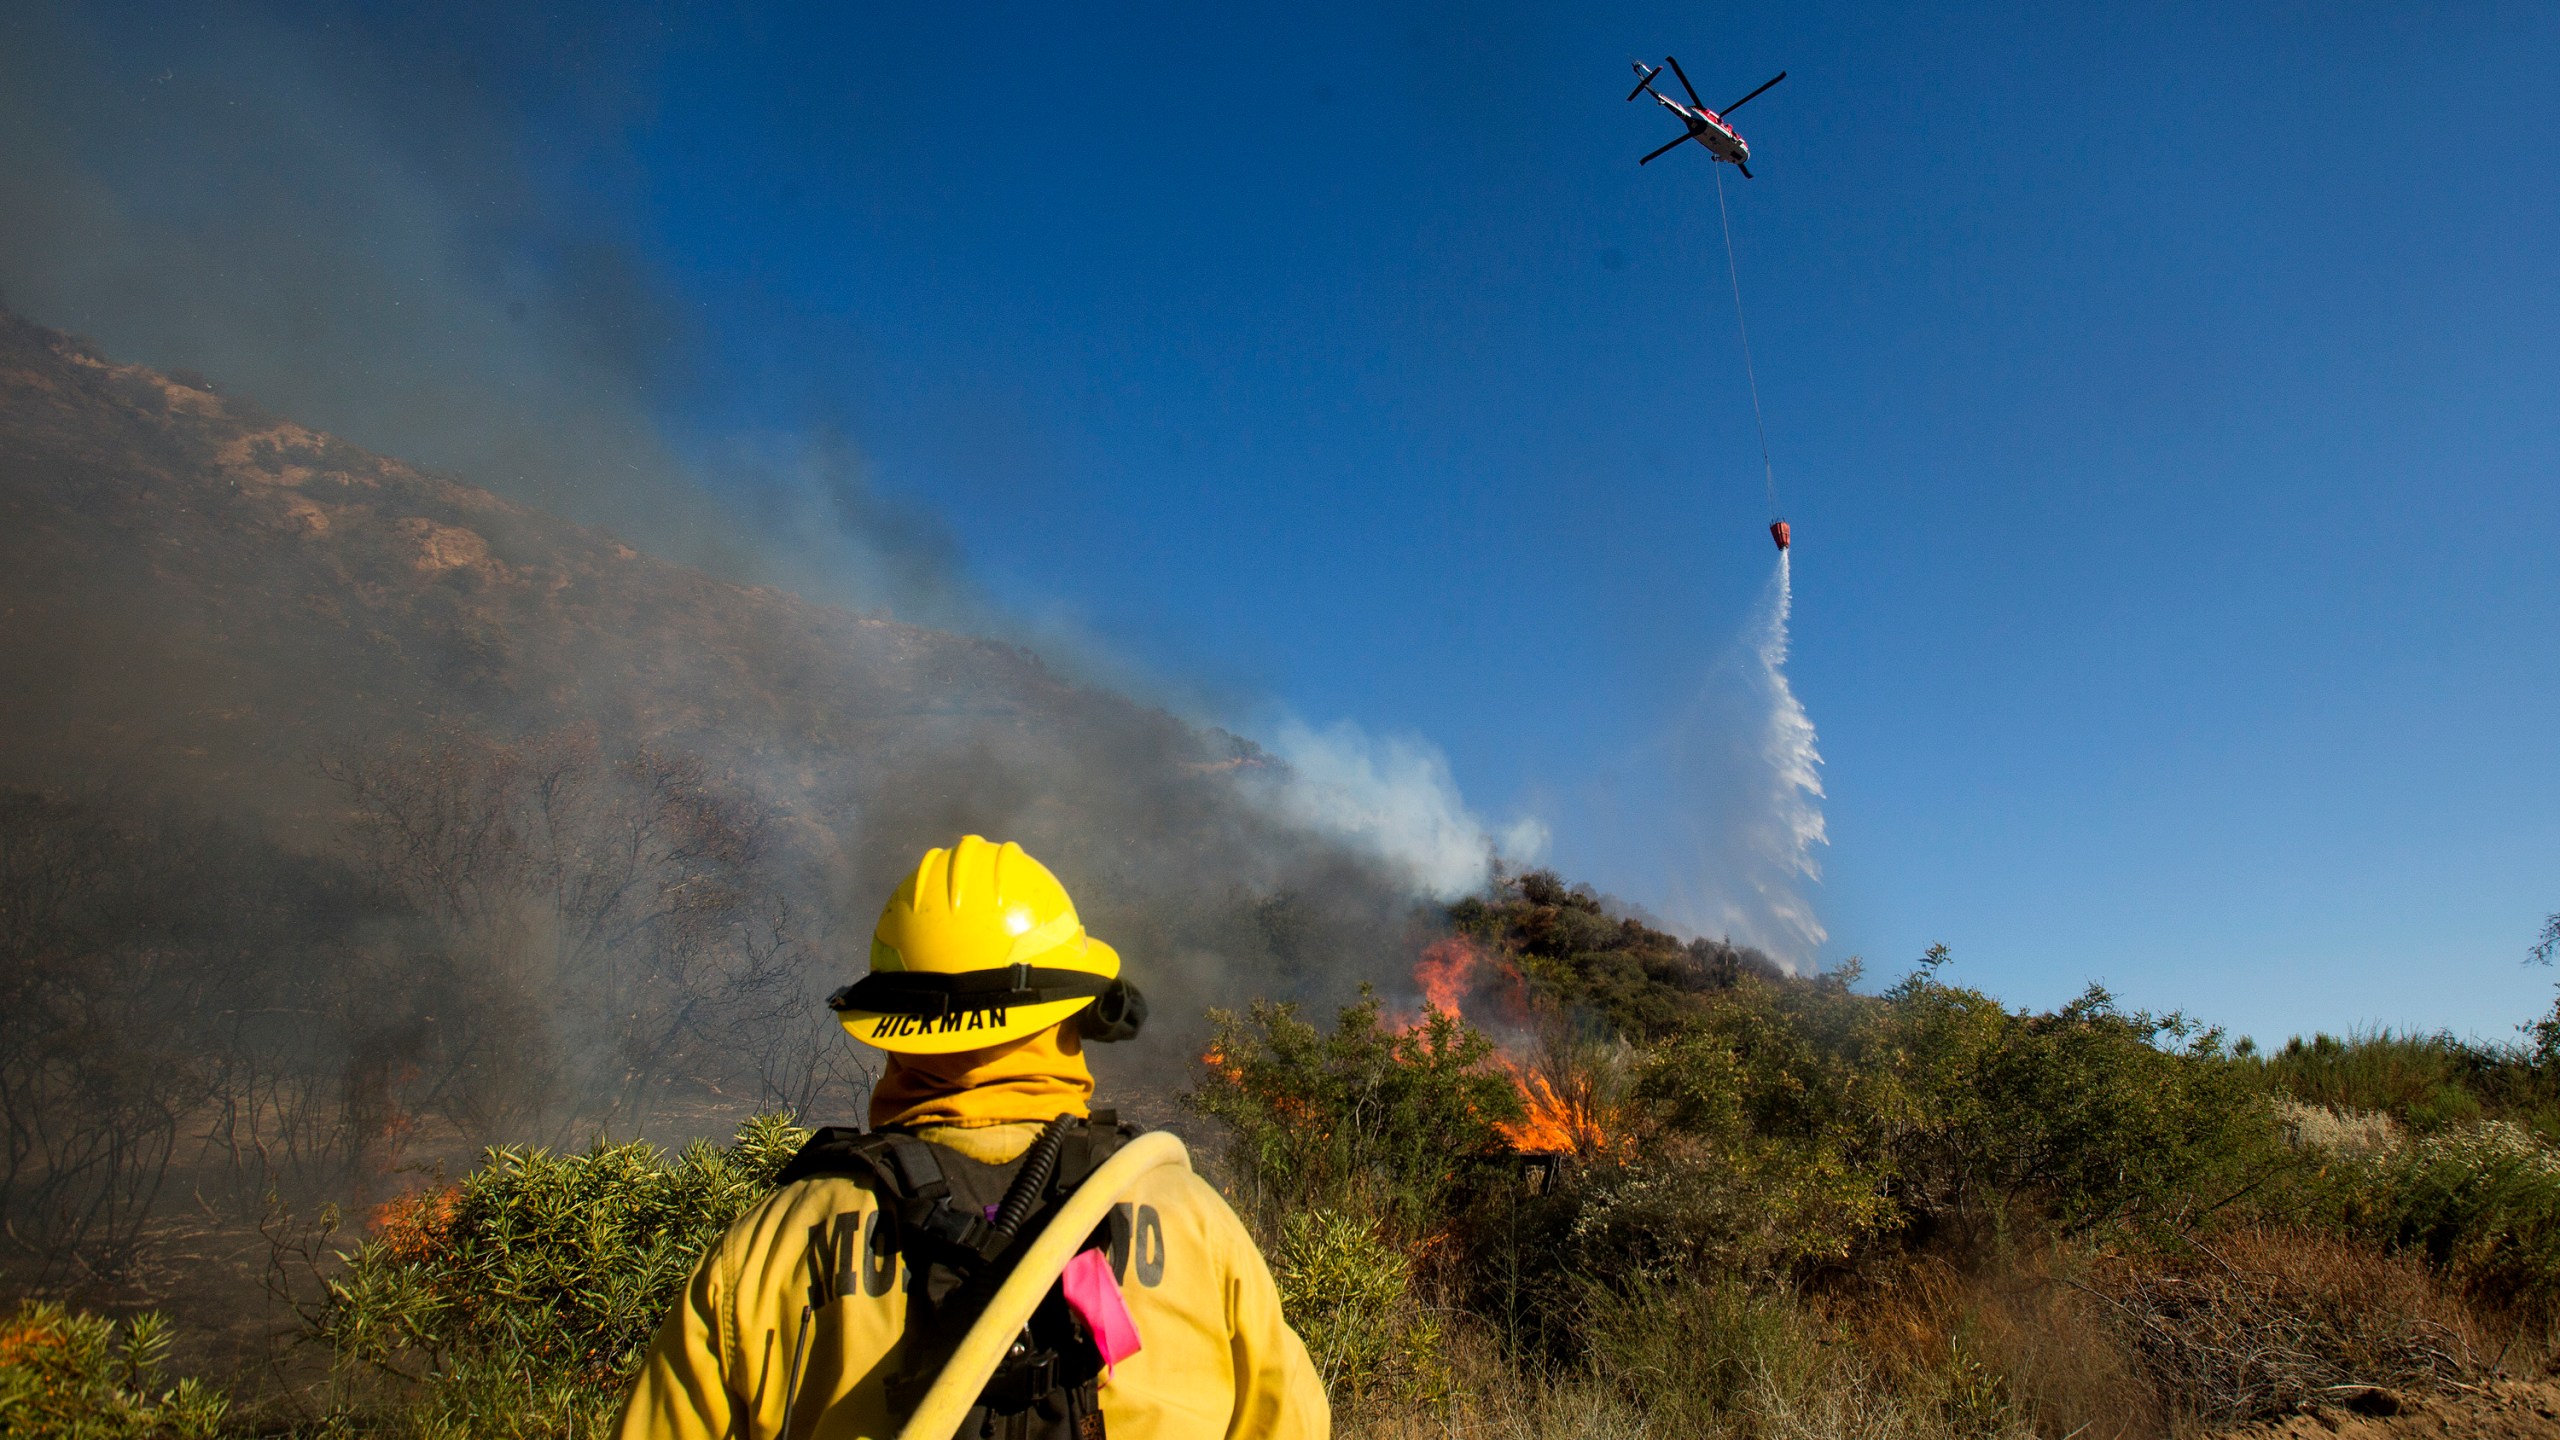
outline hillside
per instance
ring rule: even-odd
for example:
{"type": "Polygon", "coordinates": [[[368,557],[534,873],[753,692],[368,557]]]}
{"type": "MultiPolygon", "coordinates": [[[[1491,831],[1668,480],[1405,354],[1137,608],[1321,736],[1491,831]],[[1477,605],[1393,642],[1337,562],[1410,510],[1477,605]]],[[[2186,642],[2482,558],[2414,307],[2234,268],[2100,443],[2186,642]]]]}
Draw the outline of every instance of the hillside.
{"type": "Polygon", "coordinates": [[[0,784],[40,790],[111,784],[259,817],[305,846],[326,846],[343,794],[322,777],[331,759],[446,729],[505,740],[590,728],[609,753],[648,747],[693,756],[778,809],[799,850],[855,894],[879,893],[920,848],[966,828],[1016,836],[1076,881],[1093,923],[1162,953],[1236,947],[1204,939],[1201,902],[1324,891],[1325,904],[1287,906],[1288,922],[1229,959],[1328,973],[1403,897],[1352,879],[1360,868],[1328,842],[1274,821],[1251,788],[1270,768],[1249,746],[1113,694],[1065,682],[1019,648],[813,604],[781,591],[731,583],[261,411],[204,381],[116,363],[82,342],[0,312],[0,675],[0,784]]]}
{"type": "Polygon", "coordinates": [[[210,384],[112,363],[70,338],[0,314],[0,454],[5,454],[6,664],[46,683],[13,687],[5,719],[17,764],[84,763],[104,750],[214,785],[252,778],[261,790],[311,747],[437,715],[495,729],[529,729],[587,719],[618,733],[775,763],[810,797],[843,782],[855,756],[879,766],[1012,734],[1110,731],[1140,739],[1165,766],[1203,759],[1202,738],[1164,716],[1058,682],[1026,651],[807,604],[783,592],[725,583],[455,480],[423,473],[218,394],[210,384]]]}
{"type": "Polygon", "coordinates": [[[819,1002],[859,970],[875,908],[922,849],[969,830],[1019,840],[1069,880],[1087,924],[1118,946],[1160,1017],[1147,1037],[1094,1058],[1125,1104],[1164,1106],[1215,1004],[1245,993],[1326,997],[1404,971],[1417,900],[1371,857],[1288,817],[1285,770],[1239,739],[1057,675],[1024,650],[732,582],[268,413],[203,381],[119,363],[83,342],[0,312],[0,1135],[0,1283],[112,1304],[165,1303],[199,1327],[219,1370],[258,1364],[275,1318],[254,1301],[273,1254],[261,1228],[364,1210],[493,1143],[720,1134],[758,1107],[859,1122],[869,1065],[819,1002]]]}

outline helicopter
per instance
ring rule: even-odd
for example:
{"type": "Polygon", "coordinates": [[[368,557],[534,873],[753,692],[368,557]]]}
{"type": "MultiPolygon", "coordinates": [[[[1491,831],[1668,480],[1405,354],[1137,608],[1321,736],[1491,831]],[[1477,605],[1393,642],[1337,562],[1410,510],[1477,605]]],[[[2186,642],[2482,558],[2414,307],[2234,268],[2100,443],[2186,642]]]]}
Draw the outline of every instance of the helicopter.
{"type": "Polygon", "coordinates": [[[1679,116],[1686,128],[1686,133],[1640,159],[1639,165],[1647,164],[1685,142],[1695,140],[1718,161],[1735,164],[1745,178],[1751,178],[1749,145],[1723,117],[1786,78],[1784,71],[1725,108],[1722,114],[1706,108],[1674,56],[1665,59],[1692,102],[1687,106],[1652,89],[1652,80],[1662,71],[1660,66],[1647,67],[1642,61],[1632,62],[1640,81],[1627,97],[1629,101],[1650,93],[1657,102],[1679,116]]]}

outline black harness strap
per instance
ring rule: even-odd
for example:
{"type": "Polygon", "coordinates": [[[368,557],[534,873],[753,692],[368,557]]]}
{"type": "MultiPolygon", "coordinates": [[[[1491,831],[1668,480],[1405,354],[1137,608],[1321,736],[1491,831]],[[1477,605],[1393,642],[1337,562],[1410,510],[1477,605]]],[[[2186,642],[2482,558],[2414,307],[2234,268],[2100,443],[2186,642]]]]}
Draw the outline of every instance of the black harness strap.
{"type": "Polygon", "coordinates": [[[884,1253],[911,1252],[912,1259],[947,1264],[963,1272],[977,1270],[998,1248],[986,1219],[951,1204],[951,1189],[930,1144],[903,1132],[862,1133],[845,1127],[824,1127],[813,1136],[777,1176],[777,1186],[820,1175],[842,1175],[869,1181],[879,1200],[887,1241],[881,1248],[884,1253]]]}
{"type": "MultiPolygon", "coordinates": [[[[1096,1110],[1085,1122],[1053,1125],[1038,1146],[1056,1157],[1048,1174],[1023,1173],[1017,1159],[1004,1211],[1020,1212],[1017,1229],[1002,1231],[956,1199],[935,1145],[899,1130],[865,1134],[843,1127],[821,1128],[781,1172],[777,1185],[828,1174],[868,1181],[880,1204],[882,1253],[903,1256],[909,1273],[907,1363],[888,1383],[892,1404],[908,1409],[917,1402],[1054,1210],[1134,1134],[1109,1110],[1096,1110]],[[1010,1189],[1038,1188],[1018,1206],[1010,1189]]],[[[1054,1284],[1018,1343],[979,1396],[975,1434],[1098,1440],[1102,1433],[1098,1393],[1101,1353],[1054,1284]]],[[[1106,1246],[1115,1258],[1129,1253],[1128,1221],[1117,1211],[1086,1240],[1087,1248],[1106,1246]]]]}

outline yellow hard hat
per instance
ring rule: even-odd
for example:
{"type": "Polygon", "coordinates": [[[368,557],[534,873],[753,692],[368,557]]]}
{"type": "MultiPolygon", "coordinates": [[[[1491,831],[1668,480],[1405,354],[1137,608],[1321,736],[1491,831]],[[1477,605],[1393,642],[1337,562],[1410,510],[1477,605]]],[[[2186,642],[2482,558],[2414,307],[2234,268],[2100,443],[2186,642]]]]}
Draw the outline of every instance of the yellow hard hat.
{"type": "Polygon", "coordinates": [[[1144,1000],[1121,978],[1117,951],[1087,934],[1062,883],[1016,843],[995,844],[971,834],[949,848],[931,848],[885,905],[872,940],[869,975],[831,995],[829,1003],[853,1038],[892,1052],[930,1054],[974,1049],[1028,1037],[1083,1011],[1079,1029],[1087,1038],[1106,1041],[1133,1037],[1145,1016],[1144,1000]]]}

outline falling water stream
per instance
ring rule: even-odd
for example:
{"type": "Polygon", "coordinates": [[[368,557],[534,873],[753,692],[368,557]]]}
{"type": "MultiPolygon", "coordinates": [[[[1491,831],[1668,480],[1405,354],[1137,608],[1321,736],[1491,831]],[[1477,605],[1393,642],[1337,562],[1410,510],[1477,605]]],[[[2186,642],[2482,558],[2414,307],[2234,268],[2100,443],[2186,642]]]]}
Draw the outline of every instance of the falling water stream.
{"type": "Polygon", "coordinates": [[[1672,733],[1668,780],[1694,846],[1674,862],[1668,917],[1687,931],[1755,946],[1800,974],[1815,967],[1827,934],[1813,895],[1821,876],[1819,848],[1827,844],[1820,756],[1815,729],[1788,676],[1791,608],[1791,554],[1781,551],[1766,587],[1723,661],[1705,681],[1696,704],[1672,733]]]}
{"type": "Polygon", "coordinates": [[[1766,818],[1754,843],[1766,862],[1766,873],[1754,878],[1771,920],[1799,941],[1807,958],[1827,935],[1803,887],[1819,880],[1820,866],[1814,847],[1827,844],[1819,754],[1814,726],[1786,674],[1792,601],[1790,552],[1780,550],[1766,603],[1754,621],[1753,650],[1758,666],[1765,710],[1760,756],[1765,768],[1766,818]]]}

